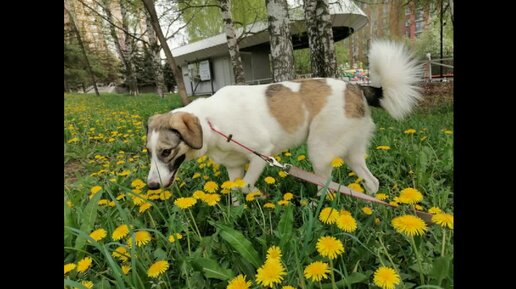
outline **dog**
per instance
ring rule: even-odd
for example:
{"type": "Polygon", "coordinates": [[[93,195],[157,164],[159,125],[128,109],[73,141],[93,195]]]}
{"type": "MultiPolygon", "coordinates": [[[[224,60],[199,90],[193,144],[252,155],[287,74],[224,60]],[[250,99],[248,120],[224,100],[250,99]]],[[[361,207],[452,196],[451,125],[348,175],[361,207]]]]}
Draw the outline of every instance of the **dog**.
{"type": "Polygon", "coordinates": [[[383,107],[394,119],[401,119],[411,112],[421,98],[419,84],[423,70],[416,60],[403,45],[395,42],[382,40],[373,42],[368,55],[370,67],[370,87],[330,78],[313,78],[250,86],[240,85],[224,86],[211,97],[198,99],[184,107],[175,109],[168,113],[151,116],[148,121],[146,146],[151,161],[147,184],[150,189],[171,186],[182,162],[195,159],[206,154],[216,162],[226,167],[230,181],[241,177],[248,185],[244,192],[255,191],[254,185],[267,163],[263,159],[226,139],[212,130],[209,123],[218,130],[230,134],[241,143],[266,155],[275,155],[285,150],[299,146],[306,142],[314,173],[327,179],[331,177],[332,168],[331,161],[337,157],[343,158],[349,167],[364,181],[368,193],[377,193],[380,183],[366,166],[365,155],[375,126],[372,120],[370,106],[383,107]],[[248,162],[249,166],[244,176],[244,167],[248,162]]]}

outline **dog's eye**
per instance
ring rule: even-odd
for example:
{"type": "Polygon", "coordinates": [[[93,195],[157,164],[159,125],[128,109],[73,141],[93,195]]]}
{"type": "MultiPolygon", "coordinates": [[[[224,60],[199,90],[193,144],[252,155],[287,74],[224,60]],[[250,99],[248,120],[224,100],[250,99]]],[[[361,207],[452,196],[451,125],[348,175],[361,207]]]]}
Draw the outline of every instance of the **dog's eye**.
{"type": "Polygon", "coordinates": [[[166,157],[170,155],[171,151],[171,149],[166,149],[164,150],[163,150],[161,154],[163,156],[161,157],[166,157]]]}

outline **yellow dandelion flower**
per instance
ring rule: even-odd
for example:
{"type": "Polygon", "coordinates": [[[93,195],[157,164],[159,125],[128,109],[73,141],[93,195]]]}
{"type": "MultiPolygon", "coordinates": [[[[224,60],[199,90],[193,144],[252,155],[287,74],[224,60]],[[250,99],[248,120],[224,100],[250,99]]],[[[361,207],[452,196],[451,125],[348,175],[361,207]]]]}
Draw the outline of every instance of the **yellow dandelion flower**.
{"type": "Polygon", "coordinates": [[[137,231],[134,236],[135,241],[137,246],[140,247],[147,244],[152,238],[150,233],[147,231],[137,231]]]}
{"type": "Polygon", "coordinates": [[[252,282],[250,281],[246,281],[246,276],[241,274],[236,277],[230,280],[226,288],[227,289],[248,289],[252,284],[252,282]]]}
{"type": "Polygon", "coordinates": [[[356,176],[356,173],[355,172],[352,172],[348,173],[348,176],[356,176]]]}
{"type": "Polygon", "coordinates": [[[97,185],[98,186],[95,186],[90,189],[90,193],[91,193],[89,197],[91,199],[95,194],[101,190],[102,190],[102,187],[97,185]]]}
{"type": "Polygon", "coordinates": [[[112,256],[119,259],[120,261],[124,262],[129,260],[129,257],[130,255],[125,247],[119,246],[112,252],[112,256]]]}
{"type": "MultiPolygon", "coordinates": [[[[86,281],[81,281],[81,284],[85,287],[89,289],[91,289],[93,286],[94,285],[92,281],[84,280],[86,281]]],[[[76,287],[74,287],[74,289],[79,289],[76,287]]]]}
{"type": "Polygon", "coordinates": [[[69,200],[67,200],[66,204],[69,208],[73,208],[73,203],[69,200]]]}
{"type": "Polygon", "coordinates": [[[303,206],[307,206],[309,204],[309,200],[307,199],[302,199],[300,202],[301,205],[303,206]]]}
{"type": "Polygon", "coordinates": [[[408,129],[403,132],[406,134],[412,134],[416,133],[416,130],[414,129],[408,129]]]}
{"type": "Polygon", "coordinates": [[[340,214],[336,221],[337,227],[343,231],[350,233],[354,232],[357,228],[357,223],[355,219],[350,215],[352,214],[340,214]]]}
{"type": "Polygon", "coordinates": [[[289,200],[293,199],[294,195],[292,193],[288,192],[283,195],[283,200],[289,201],[289,200]]]}
{"type": "Polygon", "coordinates": [[[273,287],[273,285],[277,283],[281,283],[282,279],[283,279],[283,275],[286,275],[285,269],[279,259],[272,258],[266,260],[264,265],[257,269],[257,273],[255,277],[258,284],[267,287],[273,287]]]}
{"type": "Polygon", "coordinates": [[[304,274],[305,278],[310,279],[314,282],[319,282],[323,279],[324,279],[328,278],[328,274],[330,273],[329,265],[327,263],[319,261],[315,261],[310,264],[306,267],[305,266],[304,274]]]}
{"type": "Polygon", "coordinates": [[[432,214],[437,214],[442,212],[442,210],[440,208],[436,207],[430,207],[432,208],[428,209],[428,212],[432,214]]]}
{"type": "Polygon", "coordinates": [[[105,199],[100,199],[97,204],[100,205],[107,205],[109,202],[109,200],[105,199]]]}
{"type": "Polygon", "coordinates": [[[364,189],[359,185],[361,184],[355,183],[351,183],[347,185],[347,187],[355,191],[363,193],[364,191],[364,189]]]}
{"type": "Polygon", "coordinates": [[[454,223],[454,219],[453,215],[445,213],[438,213],[433,216],[432,217],[432,222],[434,222],[439,225],[445,228],[453,229],[454,223]]]}
{"type": "Polygon", "coordinates": [[[64,267],[64,274],[65,274],[71,271],[76,268],[76,264],[72,263],[67,263],[69,264],[65,264],[64,267]]]}
{"type": "Polygon", "coordinates": [[[159,199],[162,200],[167,200],[171,198],[172,194],[170,191],[164,191],[160,193],[159,199]]]}
{"type": "Polygon", "coordinates": [[[169,267],[169,263],[166,261],[161,260],[154,263],[150,266],[147,272],[147,275],[150,277],[155,278],[164,273],[169,267]]]}
{"type": "Polygon", "coordinates": [[[204,192],[200,190],[196,190],[192,195],[193,198],[197,199],[201,199],[203,198],[205,194],[204,192]]]}
{"type": "Polygon", "coordinates": [[[211,193],[215,193],[216,192],[218,188],[218,184],[217,183],[212,181],[208,181],[204,186],[204,190],[207,192],[211,193]]]}
{"type": "Polygon", "coordinates": [[[284,285],[286,286],[282,286],[281,289],[295,289],[295,287],[288,285],[284,285]]]}
{"type": "Polygon", "coordinates": [[[375,193],[375,198],[379,200],[383,200],[382,201],[387,199],[389,197],[386,194],[382,193],[377,193],[376,195],[375,193]]]}
{"type": "Polygon", "coordinates": [[[329,259],[334,259],[339,255],[343,253],[344,253],[344,247],[341,241],[331,236],[324,236],[319,238],[317,243],[316,246],[318,252],[321,256],[331,258],[329,259]]]}
{"type": "Polygon", "coordinates": [[[331,201],[334,200],[334,199],[336,195],[336,193],[331,191],[327,191],[326,198],[327,199],[331,201]]]}
{"type": "Polygon", "coordinates": [[[86,257],[77,262],[77,268],[76,266],[77,272],[85,272],[91,266],[92,262],[92,258],[88,257],[86,257]]]}
{"type": "Polygon", "coordinates": [[[378,218],[374,218],[376,219],[374,221],[375,225],[379,225],[381,222],[382,221],[378,218]]]}
{"type": "Polygon", "coordinates": [[[293,156],[292,155],[292,153],[288,151],[286,151],[282,153],[287,157],[293,156]]]}
{"type": "Polygon", "coordinates": [[[444,132],[443,130],[444,134],[451,135],[453,134],[453,131],[451,130],[444,130],[444,132]]]}
{"type": "Polygon", "coordinates": [[[208,157],[207,155],[203,155],[197,159],[197,161],[198,163],[202,163],[206,161],[208,157]]]}
{"type": "Polygon", "coordinates": [[[127,275],[131,269],[131,266],[126,265],[122,265],[121,268],[124,275],[127,275]]]}
{"type": "Polygon", "coordinates": [[[101,228],[98,229],[90,233],[89,236],[96,241],[100,241],[101,240],[107,236],[107,231],[105,229],[101,228]]]}
{"type": "Polygon", "coordinates": [[[278,174],[281,178],[285,178],[288,174],[284,171],[279,171],[278,174]]]}
{"type": "Polygon", "coordinates": [[[423,199],[423,195],[417,190],[413,188],[406,188],[401,191],[399,196],[398,198],[398,202],[408,204],[414,204],[419,202],[423,199]]]}
{"type": "Polygon", "coordinates": [[[253,192],[246,194],[246,201],[250,202],[254,200],[256,196],[257,197],[258,197],[262,195],[263,194],[259,191],[254,191],[256,192],[253,192]]]}
{"type": "Polygon", "coordinates": [[[420,141],[425,141],[427,138],[427,136],[424,136],[420,138],[420,141]]]}
{"type": "Polygon", "coordinates": [[[132,200],[135,205],[139,205],[138,206],[143,204],[148,197],[143,195],[139,195],[137,196],[131,196],[132,200]]]}
{"type": "Polygon", "coordinates": [[[338,157],[334,158],[331,162],[331,166],[334,168],[338,168],[340,167],[344,164],[344,160],[342,158],[338,157]]]}
{"type": "Polygon", "coordinates": [[[276,181],[273,177],[269,176],[268,176],[263,180],[268,184],[274,184],[276,181]]]}
{"type": "Polygon", "coordinates": [[[266,258],[269,259],[273,258],[280,259],[282,255],[281,249],[277,246],[272,246],[267,249],[267,254],[266,258]]]}
{"type": "Polygon", "coordinates": [[[149,209],[152,205],[151,203],[147,202],[143,203],[142,205],[140,205],[139,209],[139,213],[143,213],[149,209]]]}
{"type": "Polygon", "coordinates": [[[373,280],[374,284],[382,288],[383,289],[394,289],[396,285],[400,284],[400,277],[394,269],[389,267],[382,266],[375,271],[373,280]]]}
{"type": "Polygon", "coordinates": [[[118,196],[117,194],[116,200],[120,200],[125,198],[126,195],[124,194],[119,194],[118,196]]]}
{"type": "Polygon", "coordinates": [[[182,209],[186,209],[196,204],[197,200],[196,199],[191,197],[187,197],[187,198],[182,197],[180,198],[179,198],[174,201],[174,205],[175,205],[182,209]]]}
{"type": "Polygon", "coordinates": [[[192,176],[192,179],[195,179],[201,177],[201,174],[197,172],[193,174],[195,175],[192,176]]]}
{"type": "Polygon", "coordinates": [[[274,204],[270,202],[264,204],[264,208],[268,208],[273,209],[275,208],[275,204],[274,204]]]}
{"type": "Polygon", "coordinates": [[[381,145],[376,147],[377,150],[381,150],[386,151],[391,149],[390,146],[381,145]]]}
{"type": "Polygon", "coordinates": [[[363,209],[362,207],[362,212],[367,215],[371,215],[373,211],[370,207],[364,207],[363,209]]]}
{"type": "Polygon", "coordinates": [[[306,160],[304,159],[306,158],[305,155],[299,155],[297,158],[298,161],[306,160]]]}
{"type": "Polygon", "coordinates": [[[289,204],[289,201],[283,200],[281,200],[276,203],[281,206],[285,206],[289,204]]]}
{"type": "Polygon", "coordinates": [[[397,232],[408,236],[423,235],[427,228],[425,222],[420,218],[416,216],[410,215],[403,215],[405,216],[400,216],[392,219],[391,223],[397,232]]]}
{"type": "Polygon", "coordinates": [[[233,181],[234,183],[234,188],[242,188],[246,186],[247,185],[245,181],[242,179],[238,178],[233,181]]]}
{"type": "Polygon", "coordinates": [[[394,201],[390,201],[389,204],[394,207],[398,207],[399,206],[398,202],[394,201]]]}
{"type": "Polygon", "coordinates": [[[178,233],[176,233],[173,235],[171,234],[168,238],[168,239],[170,243],[174,243],[177,240],[179,240],[183,238],[182,234],[178,233]]]}
{"type": "Polygon", "coordinates": [[[229,189],[225,188],[221,190],[221,193],[224,195],[226,195],[230,193],[232,191],[229,189]]]}
{"type": "Polygon", "coordinates": [[[324,223],[327,224],[334,224],[339,216],[339,214],[337,210],[333,208],[329,207],[326,207],[322,209],[319,216],[319,220],[324,223]]]}
{"type": "Polygon", "coordinates": [[[423,211],[424,209],[424,207],[420,205],[416,204],[414,207],[415,209],[419,211],[423,211]]]}
{"type": "Polygon", "coordinates": [[[221,188],[224,189],[230,189],[234,187],[234,182],[230,181],[226,181],[222,183],[221,188]]]}
{"type": "Polygon", "coordinates": [[[112,235],[112,239],[116,241],[124,237],[129,233],[129,229],[127,225],[124,224],[119,226],[113,231],[112,235]]]}
{"type": "Polygon", "coordinates": [[[132,173],[128,170],[125,170],[120,173],[117,174],[120,176],[126,176],[131,174],[132,173]]]}
{"type": "Polygon", "coordinates": [[[208,206],[214,206],[220,201],[221,197],[220,195],[215,193],[216,194],[205,194],[201,200],[208,204],[208,206]]]}

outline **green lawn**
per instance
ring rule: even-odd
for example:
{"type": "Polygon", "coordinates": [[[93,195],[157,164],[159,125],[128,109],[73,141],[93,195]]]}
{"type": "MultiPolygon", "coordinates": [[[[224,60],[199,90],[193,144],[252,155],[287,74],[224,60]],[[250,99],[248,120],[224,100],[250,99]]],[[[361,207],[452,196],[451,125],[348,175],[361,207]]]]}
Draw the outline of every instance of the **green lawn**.
{"type": "MultiPolygon", "coordinates": [[[[225,169],[206,158],[183,164],[175,184],[166,190],[150,191],[144,184],[148,171],[148,160],[144,150],[145,136],[144,124],[149,115],[166,112],[180,105],[179,97],[173,95],[163,99],[151,94],[137,97],[113,94],[100,96],[65,94],[65,198],[64,209],[65,219],[64,242],[65,286],[81,288],[79,283],[97,288],[226,288],[231,280],[231,288],[262,288],[263,284],[271,283],[273,289],[289,285],[295,288],[381,288],[381,276],[385,277],[383,288],[397,284],[396,288],[415,288],[421,285],[434,285],[426,288],[453,288],[453,111],[451,105],[420,109],[403,121],[395,121],[382,110],[374,109],[373,115],[377,128],[367,156],[368,167],[380,181],[379,197],[396,204],[399,208],[391,208],[324,193],[319,199],[316,187],[280,173],[276,168],[266,168],[256,186],[271,197],[265,199],[242,196],[236,183],[228,181],[225,169]],[[426,211],[443,211],[435,216],[444,227],[437,224],[427,225],[412,217],[414,208],[426,211]],[[308,273],[316,274],[326,266],[328,270],[320,282],[312,280],[308,273]],[[241,198],[241,206],[228,206],[230,193],[241,198]],[[252,283],[249,287],[235,279],[240,273],[252,283]],[[277,246],[282,254],[277,258],[277,251],[266,254],[272,246],[277,246]],[[329,260],[328,252],[337,254],[336,258],[329,260]],[[338,251],[339,243],[345,248],[343,252],[338,251]],[[189,200],[196,203],[186,209],[189,200]],[[329,241],[324,236],[335,237],[329,241]]],[[[281,161],[311,170],[306,150],[304,146],[281,154],[281,161]]],[[[334,168],[334,180],[358,190],[362,189],[361,181],[344,165],[334,168]]]]}

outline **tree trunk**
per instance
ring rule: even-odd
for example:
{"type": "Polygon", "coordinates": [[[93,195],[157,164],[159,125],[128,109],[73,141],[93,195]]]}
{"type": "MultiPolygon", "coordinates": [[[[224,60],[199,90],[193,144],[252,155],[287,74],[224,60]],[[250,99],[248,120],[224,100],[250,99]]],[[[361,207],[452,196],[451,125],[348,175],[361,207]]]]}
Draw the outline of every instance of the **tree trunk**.
{"type": "Polygon", "coordinates": [[[400,26],[401,15],[404,15],[402,7],[401,8],[402,2],[400,1],[393,1],[390,3],[389,18],[389,22],[390,34],[391,38],[398,40],[402,38],[400,26]]]}
{"type": "Polygon", "coordinates": [[[164,98],[164,94],[166,90],[164,80],[163,70],[162,70],[160,54],[160,47],[157,40],[156,34],[152,26],[151,20],[146,16],[146,23],[148,36],[149,40],[151,57],[152,57],[153,68],[157,94],[162,98],[164,98]]]}
{"type": "Polygon", "coordinates": [[[449,0],[450,9],[450,13],[451,17],[452,25],[454,24],[454,2],[453,0],[449,0]]]}
{"type": "Polygon", "coordinates": [[[231,0],[220,0],[221,12],[225,28],[228,48],[233,69],[236,84],[245,84],[245,75],[243,65],[241,59],[239,48],[235,31],[233,24],[231,9],[231,0]]]}
{"type": "Polygon", "coordinates": [[[312,75],[316,77],[335,77],[336,73],[336,59],[332,28],[331,20],[329,12],[328,0],[305,0],[304,4],[305,14],[305,18],[311,54],[311,59],[312,75]]]}
{"type": "Polygon", "coordinates": [[[276,82],[284,81],[293,79],[295,76],[292,41],[290,32],[288,10],[288,5],[286,0],[266,0],[268,19],[268,27],[270,38],[270,47],[272,62],[273,81],[276,82]]]}
{"type": "Polygon", "coordinates": [[[120,10],[122,18],[122,26],[124,30],[124,48],[123,52],[127,61],[127,68],[126,66],[127,72],[129,89],[131,95],[139,95],[138,84],[135,69],[133,61],[134,49],[134,41],[128,33],[129,29],[128,21],[126,4],[124,0],[119,0],[120,6],[120,10]]]}
{"type": "Polygon", "coordinates": [[[178,87],[178,91],[182,101],[182,105],[186,105],[190,102],[188,99],[183,79],[183,75],[181,69],[176,65],[175,60],[170,49],[163,33],[161,29],[155,8],[154,4],[154,0],[142,0],[145,7],[150,17],[152,25],[166,56],[169,65],[174,75],[178,87]]]}
{"type": "MultiPolygon", "coordinates": [[[[86,67],[89,75],[93,84],[92,84],[94,88],[96,96],[100,96],[96,82],[96,80],[88,57],[81,37],[73,16],[70,11],[66,8],[66,1],[65,3],[65,9],[69,15],[70,21],[72,25],[72,29],[73,29],[76,35],[78,43],[81,49],[85,62],[86,67]]],[[[83,83],[83,89],[85,93],[84,85],[83,83]]]]}

